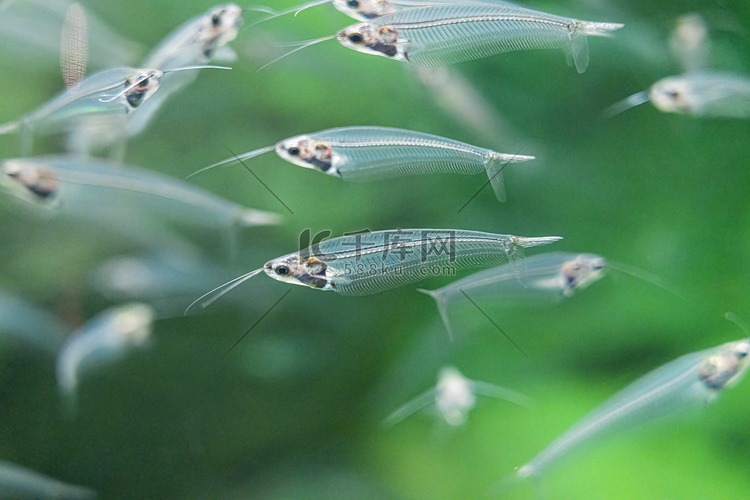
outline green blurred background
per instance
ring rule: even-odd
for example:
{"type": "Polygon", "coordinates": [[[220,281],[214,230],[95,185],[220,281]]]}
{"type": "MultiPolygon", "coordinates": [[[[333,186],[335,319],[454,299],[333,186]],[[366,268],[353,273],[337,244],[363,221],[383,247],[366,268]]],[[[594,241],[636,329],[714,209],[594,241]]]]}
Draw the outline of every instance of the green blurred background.
{"type": "MultiPolygon", "coordinates": [[[[350,498],[457,499],[481,497],[594,407],[638,377],[680,355],[741,338],[743,332],[722,317],[729,309],[750,322],[749,122],[662,114],[647,104],[610,119],[601,117],[605,107],[681,70],[670,54],[667,41],[678,15],[702,12],[711,30],[712,67],[750,75],[750,7],[740,2],[566,0],[528,4],[532,8],[587,20],[626,23],[612,38],[590,38],[591,65],[583,76],[567,65],[561,51],[516,52],[453,66],[486,99],[494,119],[476,131],[442,107],[406,65],[350,51],[331,41],[310,47],[257,73],[258,68],[284,51],[281,43],[327,36],[354,22],[328,5],[247,28],[230,45],[240,54],[231,71],[203,71],[194,85],[170,100],[146,132],[130,141],[126,162],[181,177],[236,152],[249,151],[297,134],[348,125],[381,125],[419,130],[510,153],[532,154],[539,159],[505,168],[508,202],[499,205],[488,188],[458,212],[485,182],[480,176],[428,176],[365,184],[347,183],[286,163],[270,153],[247,164],[290,209],[291,214],[242,166],[209,172],[189,181],[243,205],[284,214],[282,226],[242,230],[237,252],[228,252],[220,230],[180,229],[221,272],[206,279],[205,290],[297,248],[300,232],[330,230],[334,236],[361,229],[456,228],[531,236],[560,235],[566,238],[548,250],[595,253],[654,273],[680,292],[679,296],[616,271],[557,307],[508,307],[487,300],[480,305],[528,354],[519,353],[478,311],[460,310],[453,323],[461,337],[450,342],[431,299],[408,287],[358,299],[296,287],[231,351],[226,351],[291,287],[259,275],[197,315],[159,319],[150,346],[87,375],[80,385],[80,413],[66,419],[55,387],[54,358],[18,342],[0,338],[0,458],[97,491],[101,498],[350,498]],[[468,377],[516,389],[537,400],[530,410],[482,398],[462,428],[451,428],[428,408],[390,429],[379,428],[380,419],[433,384],[443,365],[454,365],[468,377]]],[[[731,389],[706,410],[601,441],[557,464],[542,480],[548,498],[746,498],[750,489],[750,383],[731,389]]],[[[0,204],[1,286],[62,317],[72,329],[115,302],[96,292],[93,271],[110,257],[139,252],[138,247],[86,224],[45,217],[7,200],[0,204]]],[[[54,96],[63,86],[55,56],[4,39],[0,57],[0,122],[13,120],[54,96]]],[[[175,27],[213,5],[199,0],[83,1],[83,7],[144,48],[133,64],[175,27]]],[[[501,498],[535,498],[537,489],[530,482],[502,492],[501,498]]],[[[18,155],[17,137],[0,137],[0,152],[5,158],[18,155]]],[[[419,286],[435,289],[451,280],[437,277],[419,286]]],[[[185,306],[201,293],[180,295],[185,306]]],[[[279,9],[295,5],[286,0],[270,6],[279,9]]],[[[248,11],[246,25],[262,16],[248,11]]]]}

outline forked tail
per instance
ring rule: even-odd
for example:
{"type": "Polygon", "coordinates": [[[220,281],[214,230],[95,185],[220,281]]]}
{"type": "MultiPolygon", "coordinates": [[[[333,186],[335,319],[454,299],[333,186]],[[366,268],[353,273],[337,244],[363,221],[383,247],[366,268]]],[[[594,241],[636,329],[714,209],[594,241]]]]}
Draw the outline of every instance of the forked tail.
{"type": "Polygon", "coordinates": [[[417,291],[428,295],[435,299],[438,309],[440,315],[448,332],[450,340],[454,340],[453,330],[447,312],[447,306],[446,301],[444,295],[438,290],[430,290],[422,289],[418,288],[417,291]]]}
{"type": "Polygon", "coordinates": [[[513,163],[536,159],[533,156],[513,155],[498,153],[493,151],[485,164],[486,171],[494,192],[498,201],[503,202],[506,200],[505,188],[502,171],[508,163],[513,163]]]}
{"type": "Polygon", "coordinates": [[[625,25],[617,23],[603,23],[583,21],[576,21],[574,28],[569,34],[571,44],[569,57],[571,56],[579,74],[585,72],[589,63],[589,54],[587,38],[588,35],[595,36],[609,36],[610,32],[621,28],[625,25]]]}

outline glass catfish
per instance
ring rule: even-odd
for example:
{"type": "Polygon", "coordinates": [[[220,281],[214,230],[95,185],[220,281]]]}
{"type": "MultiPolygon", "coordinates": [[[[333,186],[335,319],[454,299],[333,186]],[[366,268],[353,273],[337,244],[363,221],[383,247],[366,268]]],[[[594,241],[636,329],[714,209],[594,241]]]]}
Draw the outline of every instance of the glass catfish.
{"type": "Polygon", "coordinates": [[[149,339],[155,317],[154,309],[142,303],[131,303],[111,308],[97,315],[78,330],[70,335],[59,351],[56,363],[57,384],[62,398],[69,410],[75,410],[78,383],[82,375],[94,367],[104,365],[118,359],[131,348],[145,345],[149,339]]]}
{"type": "Polygon", "coordinates": [[[442,66],[517,50],[563,48],[579,73],[584,73],[589,63],[587,35],[606,36],[609,32],[622,28],[623,24],[590,22],[553,15],[509,4],[492,4],[462,3],[458,4],[443,4],[405,10],[347,27],[339,31],[336,36],[339,42],[347,47],[364,53],[383,56],[391,59],[424,66],[442,66]]]}
{"type": "Polygon", "coordinates": [[[346,180],[359,181],[371,181],[406,176],[437,173],[472,174],[486,173],[499,201],[505,201],[505,193],[502,171],[505,164],[531,160],[535,157],[500,153],[454,140],[429,134],[396,128],[363,126],[328,129],[318,132],[296,136],[280,141],[275,145],[248,152],[201,169],[193,175],[217,166],[244,160],[272,151],[282,158],[294,164],[346,180]]]}
{"type": "MultiPolygon", "coordinates": [[[[152,67],[170,70],[175,68],[204,65],[216,58],[226,62],[236,60],[236,54],[226,45],[237,37],[238,32],[243,23],[242,9],[234,3],[215,6],[205,13],[186,22],[171,33],[148,55],[143,63],[144,67],[152,67]]],[[[163,103],[173,94],[178,92],[190,84],[197,78],[197,73],[182,73],[166,80],[158,93],[135,114],[129,117],[127,125],[127,136],[134,136],[144,130],[163,103]]]]}
{"type": "Polygon", "coordinates": [[[653,84],[649,90],[635,94],[613,105],[606,111],[606,115],[613,116],[633,107],[649,101],[660,111],[703,117],[750,118],[750,78],[733,74],[709,71],[697,71],[675,76],[666,77],[653,84]]]}
{"type": "Polygon", "coordinates": [[[486,266],[507,260],[521,273],[523,268],[525,248],[549,244],[563,238],[555,236],[547,237],[526,237],[453,229],[395,229],[381,231],[358,233],[325,240],[299,251],[268,261],[263,267],[234,279],[205,294],[190,305],[186,312],[200,301],[204,308],[229,291],[262,271],[276,280],[351,296],[363,296],[410,284],[432,276],[464,269],[486,266]]]}
{"type": "Polygon", "coordinates": [[[605,258],[592,254],[579,254],[563,252],[550,252],[526,258],[524,267],[520,273],[510,265],[504,265],[478,272],[435,290],[417,289],[429,295],[436,300],[439,313],[450,335],[454,336],[448,313],[448,307],[469,296],[473,299],[487,297],[500,301],[526,300],[539,301],[558,301],[571,296],[578,290],[582,289],[602,277],[607,263],[605,258]]]}
{"type": "Polygon", "coordinates": [[[554,462],[566,455],[571,450],[604,434],[629,430],[638,425],[670,414],[674,414],[691,406],[700,406],[714,401],[724,389],[737,383],[747,370],[750,347],[750,337],[708,349],[685,355],[650,372],[613,396],[564,433],[530,461],[518,469],[516,473],[519,478],[539,476],[554,462]]]}
{"type": "Polygon", "coordinates": [[[154,69],[114,68],[97,73],[82,80],[36,110],[15,121],[0,125],[0,135],[18,131],[21,135],[22,151],[23,156],[31,154],[33,134],[39,132],[46,133],[73,129],[83,120],[98,116],[117,115],[124,115],[134,111],[154,94],[161,84],[165,74],[170,71],[198,68],[181,68],[165,71],[154,69]]]}
{"type": "Polygon", "coordinates": [[[96,207],[107,207],[106,219],[113,222],[120,217],[132,224],[134,215],[145,212],[150,219],[169,219],[213,227],[243,227],[278,223],[279,215],[243,207],[181,180],[152,171],[96,159],[60,155],[13,159],[0,162],[0,186],[16,196],[35,205],[75,216],[101,218],[103,214],[96,211],[96,207]]]}
{"type": "Polygon", "coordinates": [[[465,377],[455,367],[445,367],[440,370],[437,386],[417,396],[397,409],[382,422],[383,426],[390,427],[400,422],[414,413],[433,403],[449,425],[458,426],[465,422],[469,413],[474,407],[476,403],[476,396],[481,395],[505,400],[523,406],[529,406],[531,402],[530,398],[512,390],[485,382],[472,380],[465,377]]]}

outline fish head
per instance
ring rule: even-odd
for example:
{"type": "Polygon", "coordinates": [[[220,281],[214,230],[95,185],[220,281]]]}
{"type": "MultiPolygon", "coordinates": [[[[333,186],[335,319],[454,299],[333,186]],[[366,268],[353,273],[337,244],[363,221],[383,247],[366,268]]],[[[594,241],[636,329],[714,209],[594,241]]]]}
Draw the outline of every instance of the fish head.
{"type": "Polygon", "coordinates": [[[305,256],[298,254],[290,254],[267,262],[263,268],[264,272],[269,276],[277,280],[287,283],[311,287],[312,288],[329,290],[334,289],[326,275],[327,266],[324,262],[315,256],[305,256]]]}
{"type": "Polygon", "coordinates": [[[688,81],[683,77],[668,77],[658,81],[649,89],[649,99],[656,108],[663,112],[687,114],[694,113],[696,109],[696,99],[692,92],[688,81]]]}
{"type": "Polygon", "coordinates": [[[718,348],[716,352],[704,360],[699,369],[699,379],[707,389],[713,390],[717,392],[738,382],[746,371],[750,360],[750,339],[744,339],[739,341],[726,344],[718,348]]]}
{"type": "Polygon", "coordinates": [[[603,276],[606,264],[606,258],[593,254],[579,254],[572,260],[563,263],[560,271],[560,275],[563,280],[563,294],[570,297],[576,290],[584,288],[603,276]]]}
{"type": "Polygon", "coordinates": [[[398,42],[398,32],[393,28],[385,25],[363,22],[345,28],[339,31],[336,36],[338,41],[344,46],[363,53],[375,55],[379,55],[399,60],[404,60],[405,58],[400,52],[398,42]]]}
{"type": "Polygon", "coordinates": [[[111,331],[118,344],[123,345],[129,345],[138,346],[146,344],[152,331],[152,324],[155,318],[155,311],[151,306],[141,303],[132,303],[121,306],[112,315],[111,331]]]}
{"type": "Polygon", "coordinates": [[[332,0],[334,7],[346,15],[359,20],[364,21],[377,18],[387,14],[393,13],[395,9],[392,3],[386,0],[332,0]]]}
{"type": "Polygon", "coordinates": [[[301,167],[314,169],[327,174],[336,176],[340,176],[337,168],[335,168],[338,158],[334,153],[331,147],[324,141],[313,139],[306,135],[302,135],[287,139],[278,143],[275,147],[276,154],[283,159],[301,167]]]}
{"type": "Polygon", "coordinates": [[[205,57],[210,59],[214,54],[214,52],[236,38],[239,30],[243,23],[242,13],[242,9],[235,4],[224,4],[213,8],[207,12],[205,16],[201,19],[201,23],[197,35],[197,41],[205,57]]]}
{"type": "Polygon", "coordinates": [[[161,84],[164,77],[164,72],[156,69],[141,69],[135,71],[132,76],[125,79],[124,83],[125,89],[123,93],[127,102],[133,109],[137,108],[150,97],[154,94],[161,84]]]}
{"type": "Polygon", "coordinates": [[[57,202],[60,185],[59,178],[55,171],[43,164],[20,159],[16,160],[6,160],[0,164],[0,169],[3,175],[0,179],[0,183],[22,199],[27,199],[40,203],[52,203],[57,202]]]}

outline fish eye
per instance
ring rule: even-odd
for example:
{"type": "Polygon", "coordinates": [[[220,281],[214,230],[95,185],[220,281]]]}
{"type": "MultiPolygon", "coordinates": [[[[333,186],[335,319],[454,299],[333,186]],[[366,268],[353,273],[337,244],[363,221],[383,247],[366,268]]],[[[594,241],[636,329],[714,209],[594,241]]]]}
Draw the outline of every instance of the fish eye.
{"type": "Polygon", "coordinates": [[[351,42],[355,44],[359,44],[363,42],[363,38],[361,34],[359,33],[356,32],[352,33],[347,37],[351,42]]]}
{"type": "Polygon", "coordinates": [[[150,81],[150,77],[146,76],[148,77],[146,77],[138,83],[138,86],[141,87],[146,87],[149,85],[150,81]]]}
{"type": "Polygon", "coordinates": [[[221,23],[221,17],[219,13],[216,13],[211,16],[211,23],[214,27],[218,27],[221,23]]]}
{"type": "Polygon", "coordinates": [[[291,147],[287,150],[290,155],[294,156],[298,156],[300,153],[300,149],[297,147],[291,147]]]}
{"type": "Polygon", "coordinates": [[[348,6],[352,8],[357,8],[360,6],[360,2],[357,0],[348,0],[347,3],[348,6]]]}
{"type": "Polygon", "coordinates": [[[673,100],[677,100],[678,99],[680,95],[678,91],[667,91],[665,92],[668,97],[673,100]]]}
{"type": "Polygon", "coordinates": [[[290,271],[289,267],[285,265],[278,265],[274,270],[278,275],[285,276],[289,275],[290,271]]]}

